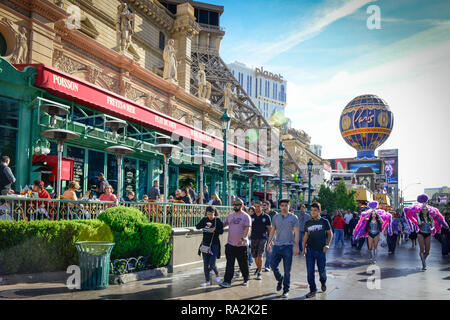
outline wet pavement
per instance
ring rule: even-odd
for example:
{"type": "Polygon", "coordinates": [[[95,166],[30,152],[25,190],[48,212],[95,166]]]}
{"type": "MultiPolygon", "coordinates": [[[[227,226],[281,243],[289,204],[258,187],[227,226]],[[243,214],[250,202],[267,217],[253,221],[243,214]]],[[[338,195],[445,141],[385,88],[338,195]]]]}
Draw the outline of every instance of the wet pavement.
{"type": "MultiPolygon", "coordinates": [[[[367,247],[365,246],[360,252],[350,246],[350,242],[346,240],[344,248],[336,249],[332,247],[327,254],[327,293],[319,292],[313,300],[349,300],[424,299],[450,300],[450,256],[442,257],[440,243],[432,239],[431,253],[427,260],[428,268],[425,272],[421,270],[421,264],[417,248],[411,248],[410,240],[399,247],[394,255],[388,255],[387,248],[379,247],[376,267],[380,269],[373,270],[373,266],[369,268],[367,247]],[[378,275],[380,275],[380,281],[369,281],[378,275]]],[[[255,264],[251,268],[251,279],[247,287],[242,286],[242,277],[233,279],[231,288],[224,289],[218,286],[214,280],[210,287],[200,287],[200,283],[204,282],[203,268],[199,268],[161,278],[118,285],[111,285],[105,290],[79,291],[69,290],[63,283],[44,283],[5,285],[0,287],[0,300],[21,299],[70,300],[110,299],[114,300],[141,299],[151,300],[155,299],[198,300],[237,300],[248,299],[265,300],[280,299],[281,292],[276,292],[276,281],[272,272],[263,272],[263,280],[256,280],[253,275],[255,264]]],[[[308,289],[304,256],[293,257],[293,264],[291,274],[291,287],[289,300],[304,300],[308,289]]],[[[225,265],[223,261],[218,265],[221,276],[223,275],[225,265]]],[[[316,272],[317,286],[321,286],[316,272]]]]}

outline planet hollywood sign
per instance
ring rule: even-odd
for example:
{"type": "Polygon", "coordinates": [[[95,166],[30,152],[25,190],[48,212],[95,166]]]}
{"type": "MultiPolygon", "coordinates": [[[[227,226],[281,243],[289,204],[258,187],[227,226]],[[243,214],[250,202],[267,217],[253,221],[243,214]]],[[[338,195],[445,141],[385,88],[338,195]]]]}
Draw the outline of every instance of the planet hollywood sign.
{"type": "Polygon", "coordinates": [[[282,77],[279,73],[278,75],[274,74],[271,72],[265,71],[263,67],[259,68],[256,68],[255,71],[255,76],[262,76],[265,78],[271,79],[275,81],[282,82],[284,81],[283,76],[282,77]]]}

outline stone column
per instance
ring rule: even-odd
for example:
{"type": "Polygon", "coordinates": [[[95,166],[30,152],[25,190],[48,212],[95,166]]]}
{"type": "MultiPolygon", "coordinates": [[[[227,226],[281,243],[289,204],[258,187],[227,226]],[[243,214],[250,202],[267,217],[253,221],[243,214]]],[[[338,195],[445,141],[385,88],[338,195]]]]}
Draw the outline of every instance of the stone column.
{"type": "Polygon", "coordinates": [[[177,6],[177,12],[174,24],[172,37],[175,41],[175,46],[178,64],[177,73],[179,87],[183,87],[186,92],[190,92],[191,62],[192,64],[191,53],[191,43],[194,36],[198,34],[200,28],[196,22],[195,23],[194,8],[188,3],[184,3],[177,6]]]}

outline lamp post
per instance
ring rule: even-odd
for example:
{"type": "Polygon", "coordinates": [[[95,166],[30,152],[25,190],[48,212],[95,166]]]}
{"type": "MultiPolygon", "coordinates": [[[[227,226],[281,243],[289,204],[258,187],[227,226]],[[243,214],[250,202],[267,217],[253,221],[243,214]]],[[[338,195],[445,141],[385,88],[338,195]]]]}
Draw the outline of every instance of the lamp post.
{"type": "Polygon", "coordinates": [[[156,145],[152,148],[156,149],[164,155],[164,187],[163,202],[165,203],[167,202],[168,188],[168,173],[169,157],[172,153],[172,151],[180,151],[182,148],[178,146],[171,144],[167,143],[163,143],[161,144],[156,145]]]}
{"type": "Polygon", "coordinates": [[[269,173],[263,173],[257,176],[260,177],[261,177],[263,181],[264,185],[264,201],[268,200],[267,199],[266,194],[267,193],[266,190],[267,190],[266,187],[267,182],[269,179],[274,177],[275,176],[269,173]]]}
{"type": "Polygon", "coordinates": [[[211,153],[203,151],[199,153],[198,153],[193,156],[194,158],[194,163],[199,163],[200,171],[200,182],[199,180],[200,187],[200,191],[199,189],[200,195],[200,204],[203,204],[204,193],[203,190],[204,166],[209,163],[215,159],[209,154],[211,153]]]}
{"type": "Polygon", "coordinates": [[[301,186],[302,196],[303,194],[302,200],[302,204],[305,204],[305,193],[308,188],[308,186],[304,185],[301,186]]]}
{"type": "Polygon", "coordinates": [[[308,169],[308,174],[309,178],[308,187],[309,192],[308,193],[308,212],[310,212],[311,202],[311,176],[313,165],[312,159],[309,159],[309,161],[307,165],[308,169]]]}
{"type": "Polygon", "coordinates": [[[280,163],[279,168],[280,166],[280,172],[279,176],[280,180],[279,189],[279,196],[280,194],[279,200],[281,200],[282,196],[282,190],[283,172],[283,164],[284,152],[285,148],[280,137],[279,152],[279,159],[280,163]]]}
{"type": "Polygon", "coordinates": [[[227,200],[228,200],[226,196],[227,188],[227,133],[230,128],[230,122],[231,118],[228,114],[228,110],[226,108],[224,112],[224,113],[220,119],[221,120],[221,124],[223,135],[224,143],[223,164],[223,195],[222,199],[223,199],[225,203],[223,204],[228,205],[227,200]]]}
{"type": "Polygon", "coordinates": [[[117,161],[117,188],[116,192],[117,198],[120,202],[121,187],[122,179],[122,172],[121,167],[122,169],[122,164],[123,156],[126,154],[134,153],[134,150],[131,149],[127,147],[118,145],[119,146],[112,146],[105,149],[105,151],[113,153],[115,153],[117,161]]]}
{"type": "Polygon", "coordinates": [[[296,189],[294,191],[297,195],[296,207],[297,205],[298,207],[299,200],[300,190],[302,189],[300,189],[302,185],[300,184],[298,184],[296,183],[291,186],[296,189]]]}
{"type": "Polygon", "coordinates": [[[228,179],[229,179],[228,184],[228,201],[229,205],[231,205],[232,187],[232,179],[233,171],[236,169],[242,168],[241,167],[240,165],[233,162],[229,162],[227,163],[228,179]]]}
{"type": "Polygon", "coordinates": [[[249,179],[249,198],[248,203],[249,205],[251,204],[251,200],[252,182],[252,178],[254,175],[259,173],[258,171],[251,169],[246,169],[241,172],[247,174],[247,175],[249,179]]]}
{"type": "Polygon", "coordinates": [[[80,136],[74,132],[66,130],[60,129],[52,129],[41,132],[41,135],[47,138],[57,140],[57,150],[58,154],[57,167],[57,178],[56,193],[58,200],[61,193],[61,169],[62,157],[64,145],[63,145],[66,140],[78,139],[80,136]]]}
{"type": "MultiPolygon", "coordinates": [[[[270,178],[270,182],[272,182],[275,186],[276,188],[280,182],[280,178],[279,177],[275,177],[271,179],[270,178]]],[[[278,203],[280,199],[279,190],[278,188],[277,191],[278,189],[277,193],[277,197],[278,203]]]]}

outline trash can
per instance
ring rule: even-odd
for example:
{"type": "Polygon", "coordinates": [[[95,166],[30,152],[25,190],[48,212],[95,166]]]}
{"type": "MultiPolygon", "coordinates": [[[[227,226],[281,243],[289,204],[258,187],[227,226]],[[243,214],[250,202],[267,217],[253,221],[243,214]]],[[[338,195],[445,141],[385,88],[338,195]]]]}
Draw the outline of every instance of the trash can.
{"type": "Polygon", "coordinates": [[[100,241],[82,241],[75,243],[78,252],[81,275],[81,289],[84,290],[103,289],[108,287],[109,281],[110,259],[110,255],[115,243],[104,242],[100,241]]]}

